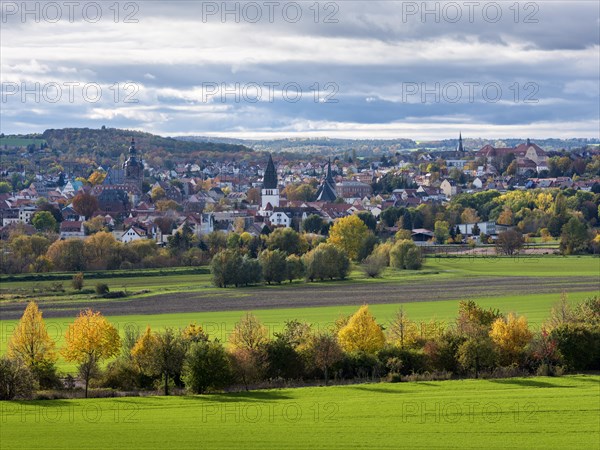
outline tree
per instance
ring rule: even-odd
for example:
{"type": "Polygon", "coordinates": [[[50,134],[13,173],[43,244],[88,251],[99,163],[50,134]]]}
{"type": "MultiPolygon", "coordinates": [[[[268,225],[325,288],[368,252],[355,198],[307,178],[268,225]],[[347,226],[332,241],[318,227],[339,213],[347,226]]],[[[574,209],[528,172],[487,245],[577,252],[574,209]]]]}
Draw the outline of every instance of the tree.
{"type": "Polygon", "coordinates": [[[120,350],[120,338],[117,329],[99,312],[94,312],[90,309],[81,312],[74,322],[70,324],[65,335],[65,346],[62,351],[63,357],[68,361],[77,363],[79,366],[79,371],[85,382],[85,396],[87,399],[89,382],[91,377],[97,369],[100,361],[114,356],[118,354],[120,350]]]}
{"type": "Polygon", "coordinates": [[[84,244],[81,240],[75,239],[71,239],[67,240],[58,240],[51,244],[46,255],[57,270],[68,271],[80,271],[85,270],[85,265],[84,244]]]}
{"type": "Polygon", "coordinates": [[[586,224],[574,217],[572,217],[562,228],[560,244],[560,249],[562,253],[567,255],[579,253],[587,251],[590,243],[590,236],[586,224]]]}
{"type": "Polygon", "coordinates": [[[32,225],[39,231],[44,232],[56,231],[57,227],[57,221],[51,213],[47,211],[37,211],[33,216],[31,220],[32,225]]]}
{"type": "Polygon", "coordinates": [[[108,231],[108,227],[106,225],[103,216],[97,216],[83,223],[85,234],[88,235],[92,235],[98,232],[103,231],[108,231]]]}
{"type": "Polygon", "coordinates": [[[489,337],[485,336],[475,336],[469,338],[459,346],[457,354],[458,354],[458,360],[465,371],[473,370],[475,374],[475,378],[478,378],[480,371],[486,369],[493,367],[495,360],[494,348],[489,337]]]}
{"type": "Polygon", "coordinates": [[[422,265],[422,258],[420,250],[412,240],[401,240],[396,242],[389,252],[390,262],[390,266],[400,269],[415,270],[420,269],[422,265]]]}
{"type": "Polygon", "coordinates": [[[183,379],[188,389],[197,394],[204,394],[209,388],[216,389],[226,386],[229,381],[231,368],[227,354],[222,344],[217,341],[212,342],[202,340],[192,344],[186,355],[183,367],[183,379]]]}
{"type": "Polygon", "coordinates": [[[386,266],[387,266],[385,258],[383,255],[376,254],[372,254],[363,260],[362,264],[362,268],[366,275],[372,278],[378,277],[386,266]]]}
{"type": "Polygon", "coordinates": [[[109,261],[114,255],[119,245],[113,234],[105,231],[100,231],[85,239],[84,244],[84,250],[87,264],[87,266],[97,270],[102,270],[107,268],[109,261]]]}
{"type": "Polygon", "coordinates": [[[292,254],[301,255],[306,252],[308,246],[305,240],[295,230],[285,227],[287,228],[276,228],[268,237],[266,243],[269,250],[280,250],[288,254],[292,254]]]}
{"type": "Polygon", "coordinates": [[[166,197],[166,193],[164,189],[159,185],[152,187],[151,194],[151,198],[153,202],[156,202],[165,198],[166,197]]]}
{"type": "Polygon", "coordinates": [[[376,218],[373,215],[370,211],[362,211],[357,214],[357,215],[364,223],[368,228],[370,230],[374,232],[376,230],[377,222],[376,218]]]}
{"type": "Polygon", "coordinates": [[[409,319],[408,318],[402,307],[396,312],[396,313],[387,330],[390,340],[395,343],[401,348],[409,347],[415,343],[418,331],[417,324],[409,319]]]}
{"type": "Polygon", "coordinates": [[[153,376],[160,376],[163,380],[163,390],[165,396],[169,395],[169,380],[181,375],[186,349],[185,343],[182,337],[174,332],[172,328],[166,328],[162,333],[153,333],[148,326],[146,332],[141,336],[132,349],[131,354],[134,360],[143,371],[153,376]]]}
{"type": "Polygon", "coordinates": [[[567,366],[573,370],[598,370],[600,367],[600,330],[598,326],[592,326],[581,323],[565,323],[550,331],[550,338],[556,342],[558,349],[562,355],[567,366]]]}
{"type": "Polygon", "coordinates": [[[286,259],[286,279],[288,279],[290,283],[295,279],[299,279],[303,278],[305,274],[305,270],[302,258],[296,255],[289,255],[286,259]]]}
{"type": "Polygon", "coordinates": [[[321,231],[324,222],[320,215],[314,214],[310,214],[302,223],[302,229],[307,233],[313,233],[317,234],[321,231]]]}
{"type": "Polygon", "coordinates": [[[476,223],[480,221],[480,217],[478,215],[476,210],[472,208],[465,208],[461,215],[461,222],[465,224],[467,224],[476,223]]]}
{"type": "Polygon", "coordinates": [[[94,212],[98,210],[98,202],[95,196],[91,194],[85,192],[81,192],[73,198],[72,205],[73,209],[79,214],[85,217],[86,221],[92,216],[94,212]]]}
{"type": "Polygon", "coordinates": [[[516,252],[522,248],[524,242],[522,233],[514,229],[509,229],[509,230],[499,233],[497,238],[496,245],[497,251],[503,253],[508,256],[512,256],[516,252]]]}
{"type": "Polygon", "coordinates": [[[12,188],[11,184],[5,181],[1,181],[3,182],[0,182],[0,194],[10,193],[12,189],[12,188]]]}
{"type": "Polygon", "coordinates": [[[230,354],[234,370],[248,391],[249,383],[260,378],[266,366],[266,347],[269,341],[267,329],[255,316],[250,313],[246,313],[236,324],[232,333],[229,338],[230,348],[231,346],[230,354]]]}
{"type": "Polygon", "coordinates": [[[315,279],[323,280],[327,278],[332,279],[336,278],[343,279],[346,277],[350,266],[350,261],[345,252],[330,244],[321,243],[314,249],[302,257],[305,268],[305,274],[306,278],[312,281],[315,279]]]}
{"type": "Polygon", "coordinates": [[[237,251],[229,250],[225,250],[216,254],[212,259],[210,267],[214,284],[215,286],[224,288],[232,284],[238,285],[238,272],[242,262],[242,258],[237,251]]]}
{"type": "Polygon", "coordinates": [[[42,317],[42,313],[35,302],[31,301],[27,306],[8,343],[7,355],[11,358],[17,359],[23,362],[36,378],[44,384],[42,378],[50,372],[54,373],[54,364],[57,358],[55,350],[55,343],[49,335],[42,317]]]}
{"type": "Polygon", "coordinates": [[[449,226],[448,222],[444,221],[439,221],[439,220],[435,222],[434,229],[434,234],[437,244],[442,244],[446,242],[449,236],[449,226]]]}
{"type": "Polygon", "coordinates": [[[329,232],[329,237],[327,242],[334,245],[344,251],[352,261],[357,259],[360,248],[363,242],[367,238],[369,231],[367,225],[356,215],[351,215],[336,220],[329,232]]]}
{"type": "Polygon", "coordinates": [[[286,260],[286,254],[279,250],[264,250],[259,256],[259,261],[262,267],[262,272],[264,280],[269,284],[273,282],[280,284],[285,279],[287,274],[286,271],[287,267],[286,260]]]}
{"type": "Polygon", "coordinates": [[[307,358],[313,366],[319,369],[323,372],[326,386],[329,378],[328,374],[331,367],[342,359],[343,355],[343,352],[335,336],[329,333],[324,332],[322,333],[317,333],[311,336],[304,351],[307,356],[307,358]]]}
{"type": "Polygon", "coordinates": [[[384,347],[385,339],[381,326],[376,323],[374,318],[370,313],[367,305],[363,305],[350,319],[347,325],[342,328],[338,333],[338,339],[342,349],[349,352],[358,351],[372,354],[384,347]]]}
{"type": "Polygon", "coordinates": [[[524,316],[518,317],[511,312],[506,318],[499,318],[494,321],[490,332],[490,336],[497,348],[500,363],[506,366],[520,362],[520,357],[524,354],[525,348],[530,342],[533,336],[528,327],[527,320],[524,316]]]}
{"type": "Polygon", "coordinates": [[[72,288],[80,292],[83,287],[84,283],[84,274],[81,272],[74,274],[72,278],[72,288]]]}

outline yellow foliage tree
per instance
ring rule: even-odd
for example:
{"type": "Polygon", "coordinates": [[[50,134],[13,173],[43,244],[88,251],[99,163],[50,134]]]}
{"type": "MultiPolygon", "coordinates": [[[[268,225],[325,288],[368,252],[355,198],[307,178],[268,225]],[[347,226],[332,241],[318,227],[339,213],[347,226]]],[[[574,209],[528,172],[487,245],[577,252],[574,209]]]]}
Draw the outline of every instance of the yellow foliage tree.
{"type": "Polygon", "coordinates": [[[499,318],[495,320],[489,333],[492,340],[497,347],[501,364],[508,365],[519,362],[519,358],[526,346],[531,340],[533,335],[528,327],[527,319],[523,316],[518,317],[511,312],[506,318],[499,318]]]}
{"type": "Polygon", "coordinates": [[[99,312],[95,312],[90,309],[81,312],[74,322],[69,326],[65,336],[65,346],[61,352],[65,360],[79,364],[79,371],[85,382],[85,395],[87,399],[89,381],[97,368],[98,363],[103,359],[107,359],[118,354],[120,347],[120,338],[117,329],[99,312]]]}
{"type": "Polygon", "coordinates": [[[55,350],[55,343],[50,337],[48,333],[44,322],[42,318],[42,313],[35,302],[31,301],[27,306],[19,322],[8,343],[7,353],[9,357],[18,359],[30,368],[34,370],[43,366],[49,363],[52,364],[56,361],[57,357],[55,350]]]}
{"type": "Polygon", "coordinates": [[[375,320],[368,309],[368,305],[363,305],[350,319],[345,327],[340,329],[338,335],[338,339],[341,346],[345,351],[362,351],[368,353],[374,353],[382,348],[385,343],[385,337],[381,327],[375,320]]]}
{"type": "Polygon", "coordinates": [[[95,186],[101,184],[104,180],[105,179],[107,174],[104,172],[98,171],[94,171],[89,177],[87,181],[92,185],[95,186]]]}
{"type": "Polygon", "coordinates": [[[362,220],[356,215],[351,215],[337,220],[330,229],[328,242],[345,251],[351,260],[356,260],[360,249],[369,232],[368,228],[362,220]]]}
{"type": "Polygon", "coordinates": [[[246,313],[246,315],[240,319],[240,321],[235,324],[234,329],[229,338],[229,342],[232,347],[238,349],[255,351],[259,349],[268,342],[268,330],[252,313],[246,313]]]}

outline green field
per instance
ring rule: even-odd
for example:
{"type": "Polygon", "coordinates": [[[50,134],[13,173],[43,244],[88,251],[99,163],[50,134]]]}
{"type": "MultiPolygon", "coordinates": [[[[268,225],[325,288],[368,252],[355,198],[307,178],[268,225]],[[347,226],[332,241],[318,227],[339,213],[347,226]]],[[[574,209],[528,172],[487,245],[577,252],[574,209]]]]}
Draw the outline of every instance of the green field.
{"type": "Polygon", "coordinates": [[[4,137],[0,138],[0,146],[4,147],[5,145],[9,147],[25,147],[31,144],[35,144],[39,148],[40,145],[46,142],[46,139],[36,138],[29,138],[13,137],[7,136],[9,137],[4,137]]]}
{"type": "Polygon", "coordinates": [[[332,448],[342,449],[355,448],[549,448],[600,449],[600,377],[579,375],[559,378],[544,377],[485,380],[364,384],[360,385],[272,390],[193,396],[14,402],[0,402],[2,449],[85,448],[229,448],[233,449],[332,448]]]}

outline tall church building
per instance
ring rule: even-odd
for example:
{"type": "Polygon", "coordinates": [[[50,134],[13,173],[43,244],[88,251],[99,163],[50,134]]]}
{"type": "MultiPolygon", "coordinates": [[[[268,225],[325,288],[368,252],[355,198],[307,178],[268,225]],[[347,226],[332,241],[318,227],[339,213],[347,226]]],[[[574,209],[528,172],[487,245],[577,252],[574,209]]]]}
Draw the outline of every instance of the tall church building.
{"type": "Polygon", "coordinates": [[[264,173],[263,184],[261,192],[261,209],[260,214],[267,217],[271,215],[274,207],[279,207],[280,203],[280,196],[278,186],[278,179],[274,164],[270,154],[266,169],[264,173]]]}

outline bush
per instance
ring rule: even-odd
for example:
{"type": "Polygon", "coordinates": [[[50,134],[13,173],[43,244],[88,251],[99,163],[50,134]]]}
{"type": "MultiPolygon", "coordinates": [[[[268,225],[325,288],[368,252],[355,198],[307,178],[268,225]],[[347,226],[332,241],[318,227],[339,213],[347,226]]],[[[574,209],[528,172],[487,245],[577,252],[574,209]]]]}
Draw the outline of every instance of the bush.
{"type": "Polygon", "coordinates": [[[0,400],[11,400],[17,398],[22,398],[26,399],[31,397],[35,389],[35,384],[34,377],[28,368],[19,361],[5,357],[0,358],[0,400]]]}
{"type": "Polygon", "coordinates": [[[97,283],[95,286],[95,291],[97,295],[105,295],[109,292],[109,288],[107,284],[105,283],[97,283]]]}
{"type": "Polygon", "coordinates": [[[387,265],[384,256],[372,254],[365,258],[362,264],[362,268],[366,275],[372,278],[378,277],[386,266],[387,265]]]}
{"type": "Polygon", "coordinates": [[[596,370],[600,369],[600,326],[591,326],[583,324],[563,324],[554,329],[550,334],[550,338],[557,342],[558,349],[562,355],[565,363],[570,370],[596,370]]]}
{"type": "Polygon", "coordinates": [[[361,379],[380,377],[384,371],[384,364],[374,355],[363,352],[352,352],[350,353],[345,353],[343,358],[338,365],[340,366],[340,373],[342,378],[363,378],[361,379]]]}
{"type": "Polygon", "coordinates": [[[390,251],[390,266],[400,269],[416,270],[421,268],[422,264],[422,258],[420,250],[413,241],[406,240],[402,240],[396,242],[390,251]]]}
{"type": "Polygon", "coordinates": [[[423,372],[426,367],[426,358],[423,352],[418,350],[412,349],[402,348],[395,346],[387,346],[379,352],[377,356],[383,367],[389,369],[388,365],[391,359],[396,358],[400,364],[399,373],[402,375],[406,375],[417,372],[423,372]]]}
{"type": "Polygon", "coordinates": [[[72,280],[72,286],[74,290],[81,291],[84,285],[84,274],[81,272],[74,274],[72,280]]]}

